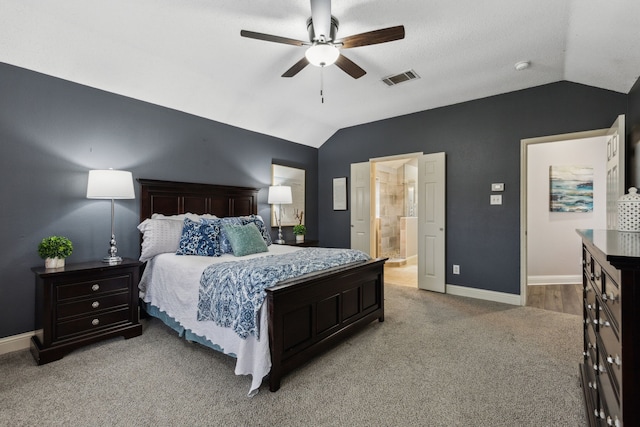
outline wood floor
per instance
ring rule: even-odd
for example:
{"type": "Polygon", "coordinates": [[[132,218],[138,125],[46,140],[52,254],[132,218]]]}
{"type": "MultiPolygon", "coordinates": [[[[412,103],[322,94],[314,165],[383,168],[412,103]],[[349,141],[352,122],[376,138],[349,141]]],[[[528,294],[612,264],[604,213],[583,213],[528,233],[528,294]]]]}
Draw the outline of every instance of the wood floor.
{"type": "Polygon", "coordinates": [[[529,285],[527,288],[527,300],[526,305],[552,311],[567,313],[571,314],[582,315],[582,284],[564,284],[560,285],[529,285]]]}
{"type": "MultiPolygon", "coordinates": [[[[578,315],[582,315],[582,285],[561,284],[563,285],[531,285],[527,287],[527,306],[539,308],[546,310],[578,315]]],[[[405,265],[407,266],[395,267],[385,266],[384,274],[386,283],[417,288],[417,265],[405,265]]]]}

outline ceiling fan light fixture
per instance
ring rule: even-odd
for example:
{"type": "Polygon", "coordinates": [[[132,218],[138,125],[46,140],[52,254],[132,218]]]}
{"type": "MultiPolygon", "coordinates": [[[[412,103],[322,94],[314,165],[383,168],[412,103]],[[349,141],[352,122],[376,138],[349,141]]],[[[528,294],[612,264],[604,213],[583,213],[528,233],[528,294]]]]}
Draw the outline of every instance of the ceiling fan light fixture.
{"type": "Polygon", "coordinates": [[[330,44],[326,43],[317,43],[307,49],[305,53],[305,57],[311,64],[315,66],[322,67],[334,64],[338,58],[340,54],[338,48],[330,44]]]}

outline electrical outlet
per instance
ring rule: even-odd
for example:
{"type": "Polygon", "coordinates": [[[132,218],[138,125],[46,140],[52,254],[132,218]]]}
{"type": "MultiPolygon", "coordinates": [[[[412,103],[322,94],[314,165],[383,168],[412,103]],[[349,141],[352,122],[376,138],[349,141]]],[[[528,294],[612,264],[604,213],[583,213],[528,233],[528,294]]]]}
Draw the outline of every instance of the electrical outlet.
{"type": "Polygon", "coordinates": [[[453,267],[453,274],[457,274],[456,275],[460,274],[460,266],[454,264],[453,267]]]}
{"type": "Polygon", "coordinates": [[[502,195],[491,195],[490,198],[490,204],[493,205],[502,205],[502,195]]]}

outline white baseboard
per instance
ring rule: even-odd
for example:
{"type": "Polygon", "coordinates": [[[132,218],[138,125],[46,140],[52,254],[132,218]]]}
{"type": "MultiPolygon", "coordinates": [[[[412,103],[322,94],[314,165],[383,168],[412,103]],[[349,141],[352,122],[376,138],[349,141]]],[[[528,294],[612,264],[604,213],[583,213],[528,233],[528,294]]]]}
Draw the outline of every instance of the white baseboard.
{"type": "Polygon", "coordinates": [[[448,294],[467,297],[504,303],[514,305],[521,305],[521,296],[518,294],[512,294],[480,289],[456,285],[452,285],[446,284],[446,293],[448,294]]]}
{"type": "Polygon", "coordinates": [[[527,285],[544,285],[567,284],[582,284],[582,275],[545,275],[543,276],[527,276],[527,285]]]}
{"type": "Polygon", "coordinates": [[[0,355],[16,351],[27,349],[30,347],[30,341],[31,337],[35,335],[39,331],[34,331],[2,338],[0,340],[0,355]]]}

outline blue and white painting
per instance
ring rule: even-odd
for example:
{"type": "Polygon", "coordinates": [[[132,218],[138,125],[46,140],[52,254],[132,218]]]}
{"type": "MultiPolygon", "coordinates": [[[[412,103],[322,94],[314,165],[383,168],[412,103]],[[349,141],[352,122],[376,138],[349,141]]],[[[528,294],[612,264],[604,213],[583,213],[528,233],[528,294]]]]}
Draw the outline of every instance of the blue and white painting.
{"type": "Polygon", "coordinates": [[[593,167],[589,166],[550,166],[550,212],[593,212],[593,167]]]}

